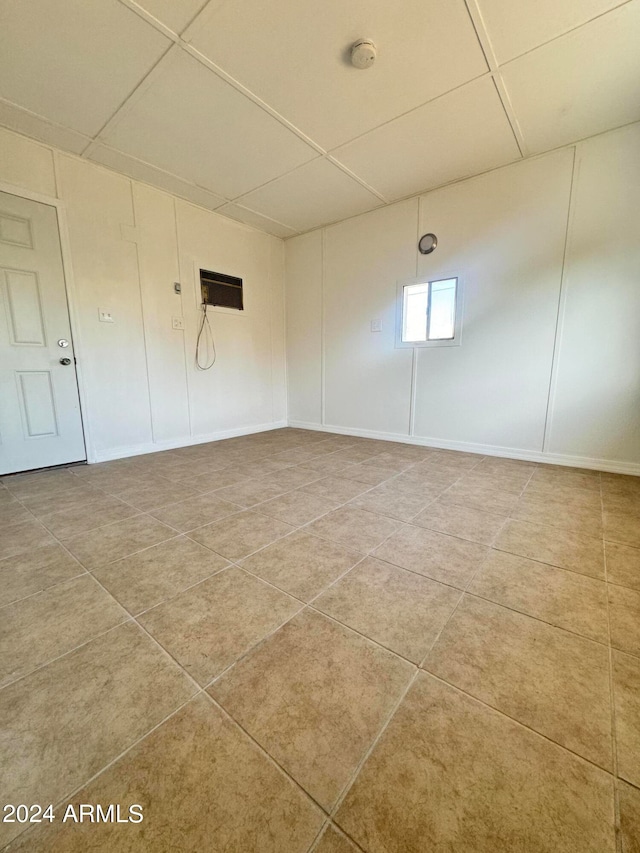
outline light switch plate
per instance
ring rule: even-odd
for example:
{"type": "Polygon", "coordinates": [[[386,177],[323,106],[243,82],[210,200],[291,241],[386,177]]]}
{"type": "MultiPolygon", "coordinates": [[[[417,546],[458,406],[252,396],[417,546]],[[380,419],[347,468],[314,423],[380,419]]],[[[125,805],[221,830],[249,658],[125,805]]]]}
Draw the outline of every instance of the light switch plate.
{"type": "Polygon", "coordinates": [[[382,320],[380,319],[374,319],[372,320],[371,321],[371,332],[381,332],[382,330],[382,320]]]}
{"type": "Polygon", "coordinates": [[[110,310],[99,308],[99,322],[113,323],[114,319],[112,314],[110,310]]]}
{"type": "Polygon", "coordinates": [[[181,317],[172,317],[172,330],[184,330],[184,319],[181,317]]]}

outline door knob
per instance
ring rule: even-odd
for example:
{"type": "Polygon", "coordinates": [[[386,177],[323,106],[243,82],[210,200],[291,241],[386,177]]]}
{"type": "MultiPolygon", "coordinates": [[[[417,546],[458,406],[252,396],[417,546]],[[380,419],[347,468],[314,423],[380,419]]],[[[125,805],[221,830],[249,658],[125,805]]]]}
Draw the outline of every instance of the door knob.
{"type": "Polygon", "coordinates": [[[59,360],[61,365],[67,366],[71,364],[71,359],[67,357],[64,357],[59,360]]]}

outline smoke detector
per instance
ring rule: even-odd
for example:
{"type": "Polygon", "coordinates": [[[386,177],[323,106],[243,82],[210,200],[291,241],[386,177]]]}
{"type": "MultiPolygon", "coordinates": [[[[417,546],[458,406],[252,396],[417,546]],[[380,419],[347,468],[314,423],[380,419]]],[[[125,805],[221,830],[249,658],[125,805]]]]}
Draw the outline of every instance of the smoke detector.
{"type": "Polygon", "coordinates": [[[351,61],[354,67],[361,69],[369,68],[375,62],[377,51],[375,44],[368,39],[360,39],[351,46],[351,61]]]}

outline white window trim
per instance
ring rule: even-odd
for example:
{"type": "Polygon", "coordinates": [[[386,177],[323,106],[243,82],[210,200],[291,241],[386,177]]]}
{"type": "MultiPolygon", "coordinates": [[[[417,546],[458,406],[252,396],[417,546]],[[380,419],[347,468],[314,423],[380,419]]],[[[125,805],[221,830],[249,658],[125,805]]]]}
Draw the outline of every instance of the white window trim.
{"type": "Polygon", "coordinates": [[[396,329],[395,348],[416,348],[460,346],[462,341],[462,321],[464,298],[464,288],[462,276],[456,272],[449,273],[440,273],[436,276],[424,275],[414,278],[397,281],[396,310],[396,329]],[[424,284],[446,280],[457,278],[455,310],[454,337],[450,339],[419,341],[402,341],[404,287],[411,285],[424,284]]]}

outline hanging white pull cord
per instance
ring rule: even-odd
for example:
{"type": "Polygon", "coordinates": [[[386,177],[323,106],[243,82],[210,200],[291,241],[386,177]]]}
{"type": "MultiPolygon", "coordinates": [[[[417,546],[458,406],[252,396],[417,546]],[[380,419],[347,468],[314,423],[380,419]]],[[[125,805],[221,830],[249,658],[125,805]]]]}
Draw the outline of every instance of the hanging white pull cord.
{"type": "Polygon", "coordinates": [[[209,319],[207,315],[207,304],[203,302],[203,314],[197,337],[196,346],[196,363],[197,369],[204,371],[209,369],[215,364],[216,358],[216,348],[212,330],[209,319]],[[203,332],[204,332],[205,354],[205,360],[203,364],[201,361],[201,349],[203,332]],[[210,363],[206,362],[210,359],[210,363]]]}

